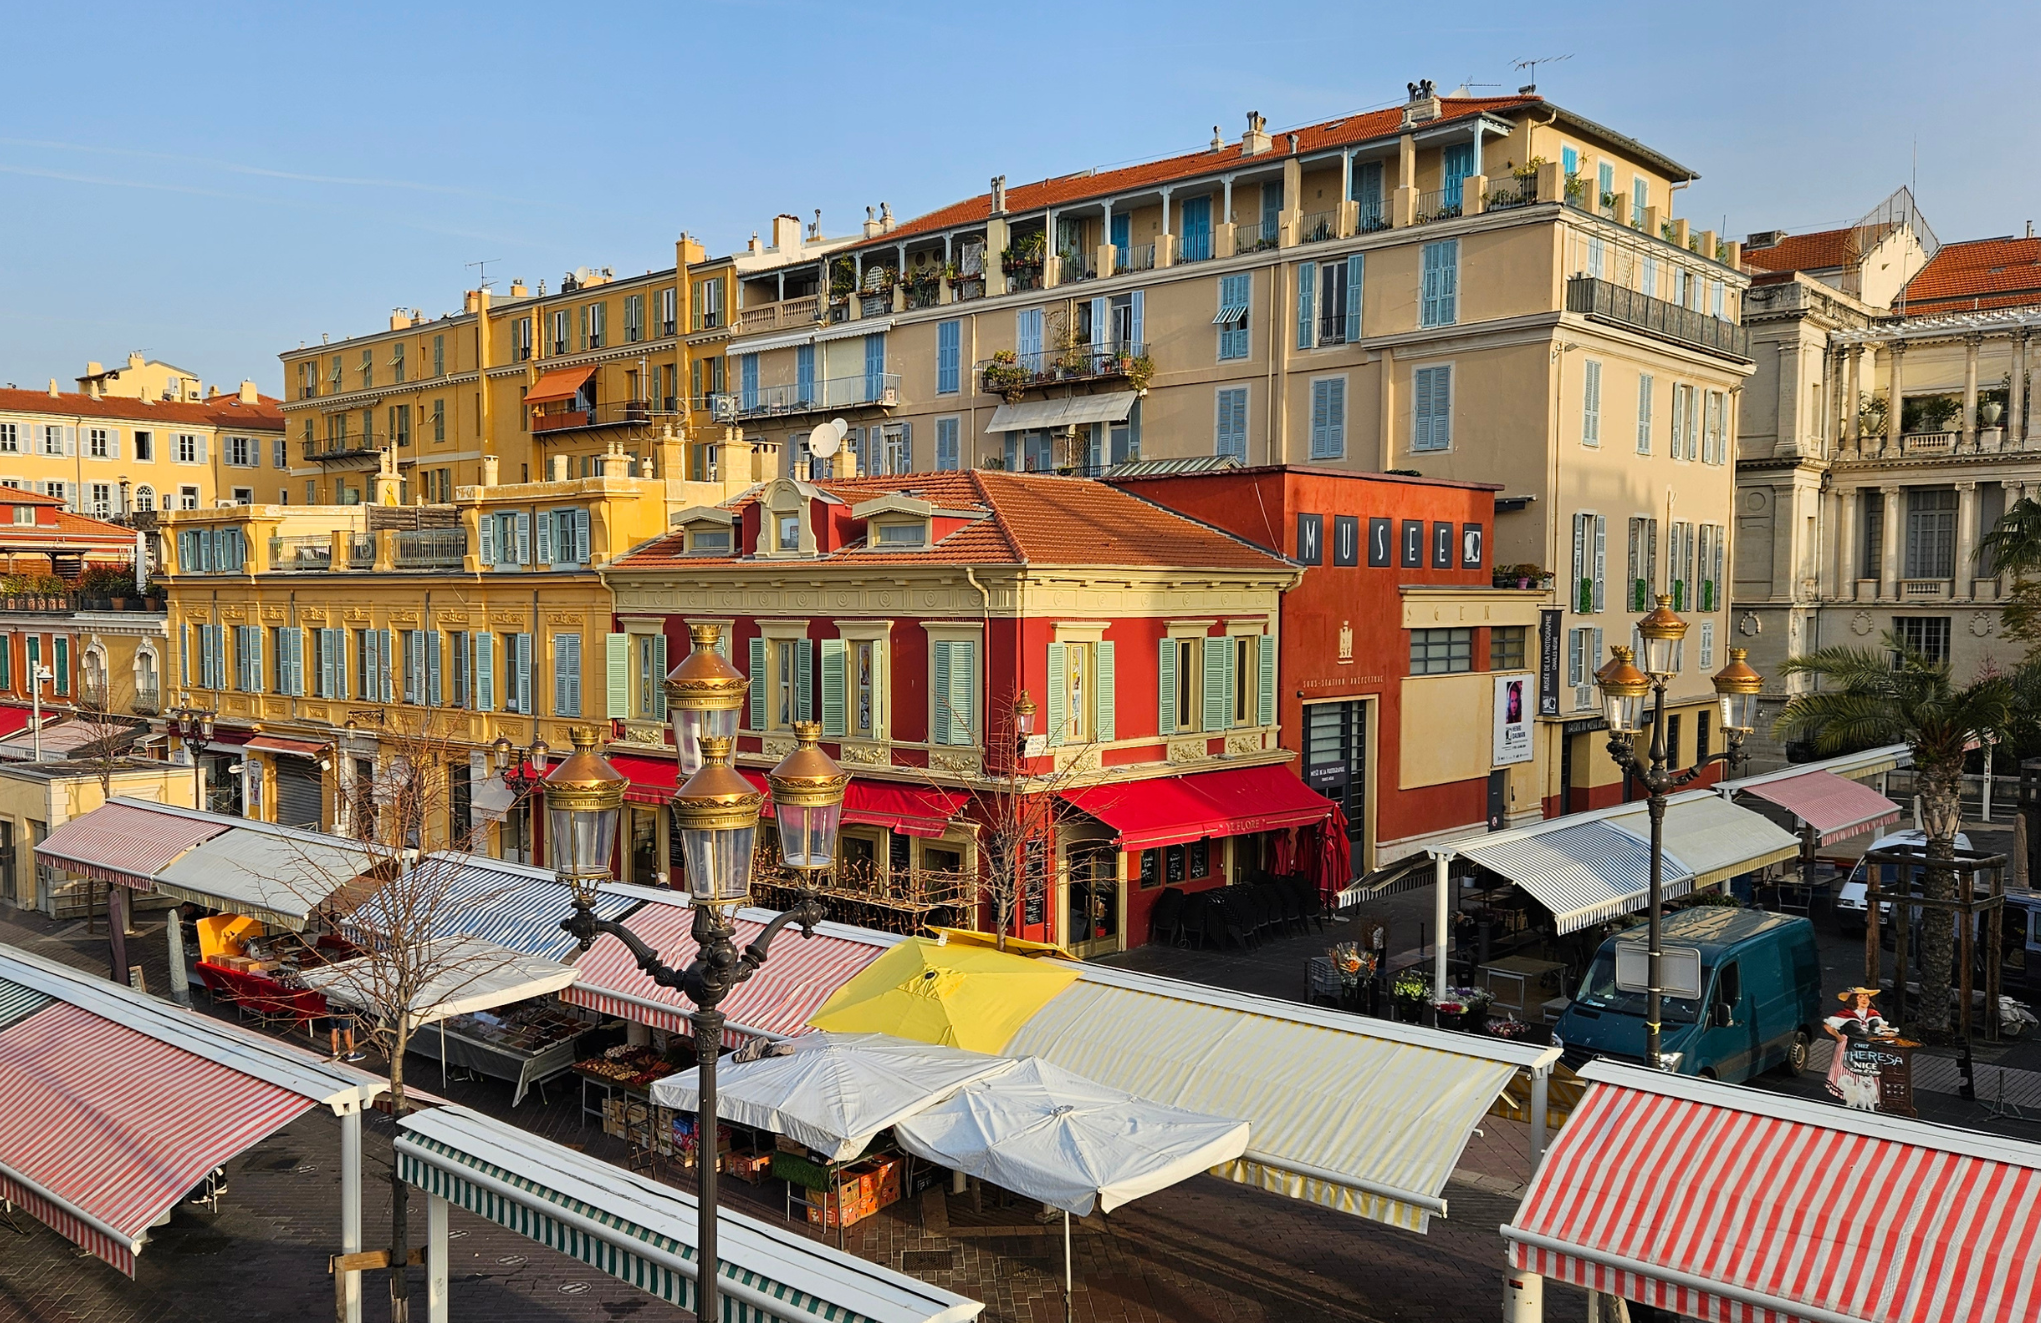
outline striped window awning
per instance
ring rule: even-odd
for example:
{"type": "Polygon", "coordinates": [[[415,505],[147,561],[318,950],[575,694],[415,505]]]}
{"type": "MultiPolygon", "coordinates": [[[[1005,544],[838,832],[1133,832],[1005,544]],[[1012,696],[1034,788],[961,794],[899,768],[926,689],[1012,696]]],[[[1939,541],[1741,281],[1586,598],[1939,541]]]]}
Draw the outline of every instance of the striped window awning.
{"type": "MultiPolygon", "coordinates": [[[[695,1305],[697,1205],[693,1195],[454,1105],[406,1115],[395,1145],[399,1175],[413,1186],[602,1271],[676,1307],[692,1311],[695,1305]]],[[[984,1305],[816,1242],[798,1230],[783,1228],[723,1208],[717,1216],[719,1283],[726,1318],[748,1323],[826,1320],[830,1323],[960,1323],[980,1317],[984,1305]]]]}
{"type": "Polygon", "coordinates": [[[1785,809],[1799,821],[1820,833],[1822,844],[1829,844],[1898,821],[1901,808],[1875,789],[1829,771],[1819,770],[1782,778],[1760,781],[1740,787],[1742,792],[1785,809]]]}
{"type": "MultiPolygon", "coordinates": [[[[555,961],[569,960],[577,941],[560,926],[573,912],[572,892],[550,871],[481,856],[441,850],[418,862],[406,887],[411,915],[401,924],[409,935],[420,937],[476,937],[502,947],[555,961]]],[[[345,926],[351,935],[385,933],[395,925],[387,895],[370,895],[349,918],[345,926]]],[[[599,919],[616,919],[641,902],[635,898],[604,890],[591,908],[599,919]]]]}
{"type": "Polygon", "coordinates": [[[145,891],[154,888],[153,876],[194,846],[228,830],[233,823],[220,818],[165,812],[134,801],[116,799],[85,815],[60,826],[35,847],[37,856],[66,870],[96,880],[145,891]]]}
{"type": "Polygon", "coordinates": [[[1580,1072],[1590,1086],[1536,1173],[1511,1223],[1502,1228],[1512,1266],[1691,1318],[1822,1323],[2024,1323],[2041,1313],[2041,1145],[1602,1061],[1580,1072]]]}
{"type": "Polygon", "coordinates": [[[1212,321],[1213,326],[1229,327],[1247,316],[1249,309],[1248,304],[1244,302],[1222,304],[1212,321]]]}
{"type": "Polygon", "coordinates": [[[0,978],[0,1031],[50,1005],[53,998],[37,990],[0,978]]]}
{"type": "MultiPolygon", "coordinates": [[[[830,995],[893,945],[881,935],[825,922],[813,938],[803,938],[798,930],[784,931],[774,939],[769,960],[730,993],[720,1007],[729,1019],[724,1032],[725,1046],[735,1047],[754,1037],[792,1037],[810,1032],[807,1023],[830,995]]],[[[604,934],[577,963],[578,981],[560,993],[561,1000],[673,1033],[691,1035],[690,1006],[676,990],[655,985],[619,939],[604,934]]],[[[692,910],[684,904],[653,901],[623,922],[630,931],[657,951],[666,964],[684,968],[698,951],[690,932],[692,910]]],[[[772,918],[764,911],[740,910],[735,917],[736,945],[742,950],[772,918]]]]}
{"type": "MultiPolygon", "coordinates": [[[[1712,791],[1696,790],[1668,798],[1663,828],[1664,847],[1694,871],[1693,887],[1706,887],[1798,855],[1801,845],[1793,835],[1760,814],[1738,806],[1712,791]]],[[[1628,811],[1610,814],[1601,820],[1648,846],[1650,831],[1647,806],[1639,804],[1628,811]]]]}
{"type": "MultiPolygon", "coordinates": [[[[1635,910],[1648,903],[1650,852],[1648,844],[1597,819],[1557,829],[1527,829],[1453,844],[1454,853],[1516,883],[1553,914],[1557,932],[1563,935],[1635,910]]],[[[1693,886],[1694,870],[1668,848],[1663,852],[1662,895],[1668,899],[1687,894],[1693,886]]]]}

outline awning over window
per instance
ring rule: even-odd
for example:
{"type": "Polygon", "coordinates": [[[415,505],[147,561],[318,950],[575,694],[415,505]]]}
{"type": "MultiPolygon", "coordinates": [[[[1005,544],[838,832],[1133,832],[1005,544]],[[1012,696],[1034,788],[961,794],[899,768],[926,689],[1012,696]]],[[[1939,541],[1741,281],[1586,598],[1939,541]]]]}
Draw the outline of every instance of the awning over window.
{"type": "Polygon", "coordinates": [[[331,746],[323,743],[291,739],[263,734],[259,734],[249,740],[244,747],[249,751],[288,755],[307,758],[317,758],[331,746]]]}
{"type": "Polygon", "coordinates": [[[1695,1318],[1927,1323],[1960,1317],[1973,1323],[2013,1323],[2041,1312],[2041,1280],[2032,1269],[2041,1248],[2041,1145],[1602,1061],[1581,1070],[1590,1086],[1537,1171],[1512,1222],[1502,1228],[1514,1267],[1695,1318]]]}
{"type": "Polygon", "coordinates": [[[165,813],[138,801],[117,798],[84,816],[61,825],[36,847],[37,855],[69,871],[97,880],[141,890],[153,889],[153,876],[196,844],[223,833],[232,825],[228,821],[165,813]]]}
{"type": "MultiPolygon", "coordinates": [[[[885,952],[898,939],[826,922],[813,938],[803,938],[796,929],[775,937],[770,958],[751,978],[738,985],[721,1006],[729,1021],[725,1031],[725,1045],[736,1047],[751,1037],[793,1037],[810,1032],[806,1023],[835,990],[885,952]]],[[[578,981],[560,994],[563,1001],[675,1033],[691,1035],[690,1006],[677,991],[653,984],[621,941],[606,934],[577,962],[578,981]]],[[[678,901],[650,903],[625,921],[625,925],[675,967],[686,966],[698,950],[690,934],[691,909],[678,901]]],[[[736,941],[739,949],[755,938],[772,916],[765,911],[739,910],[736,919],[736,941]]]]}
{"type": "Polygon", "coordinates": [[[909,836],[940,837],[952,819],[968,801],[967,795],[934,788],[855,778],[846,789],[843,817],[846,822],[880,826],[909,836]]]}
{"type": "MultiPolygon", "coordinates": [[[[1714,792],[1697,790],[1673,797],[1667,803],[1663,837],[1665,848],[1695,871],[1694,887],[1705,887],[1797,855],[1801,846],[1795,837],[1758,813],[1738,807],[1714,792]]],[[[1609,815],[1601,820],[1648,845],[1650,833],[1647,806],[1641,803],[1628,811],[1609,815]]]]}
{"type": "Polygon", "coordinates": [[[526,392],[523,402],[527,404],[549,403],[575,398],[596,371],[592,365],[572,368],[555,369],[543,373],[526,392]]]}
{"type": "Polygon", "coordinates": [[[1870,787],[1827,771],[1811,771],[1795,776],[1743,786],[1741,792],[1783,807],[1804,824],[1818,830],[1824,845],[1898,821],[1900,807],[1870,787]]]}
{"type": "Polygon", "coordinates": [[[27,707],[0,706],[0,736],[10,735],[27,728],[32,718],[32,709],[27,707]]]}
{"type": "MultiPolygon", "coordinates": [[[[413,913],[403,924],[407,938],[472,936],[518,952],[564,961],[576,947],[576,940],[559,926],[573,911],[572,893],[551,871],[470,854],[440,850],[417,863],[406,886],[413,913]]],[[[370,896],[352,915],[345,926],[350,933],[385,933],[393,926],[388,893],[370,896]]],[[[639,903],[636,899],[606,891],[598,893],[592,908],[598,918],[615,919],[639,903]]]]}
{"type": "Polygon", "coordinates": [[[1128,390],[1098,394],[998,405],[987,425],[987,431],[994,432],[1052,429],[1102,422],[1121,422],[1128,417],[1137,398],[1136,392],[1128,390]]]}
{"type": "Polygon", "coordinates": [[[630,802],[645,804],[662,804],[671,799],[678,782],[678,764],[676,759],[609,753],[606,757],[614,768],[628,778],[625,799],[630,802]]]}
{"type": "Polygon", "coordinates": [[[1067,803],[1118,831],[1120,849],[1127,851],[1309,824],[1331,815],[1333,803],[1311,791],[1285,766],[1266,766],[1133,781],[1109,781],[1061,794],[1067,803]]]}
{"type": "MultiPolygon", "coordinates": [[[[1500,833],[1449,847],[1458,855],[1513,881],[1552,912],[1560,935],[1642,908],[1647,903],[1650,855],[1649,846],[1599,820],[1558,829],[1500,833]]],[[[1663,853],[1662,894],[1667,899],[1686,894],[1692,888],[1693,872],[1669,847],[1663,853]]]]}
{"type": "MultiPolygon", "coordinates": [[[[597,1268],[684,1310],[694,1309],[698,1214],[694,1195],[454,1105],[411,1113],[402,1120],[395,1148],[399,1175],[410,1184],[597,1268]]],[[[852,1320],[862,1323],[964,1323],[982,1314],[981,1304],[814,1241],[802,1230],[777,1226],[724,1208],[717,1215],[721,1291],[734,1318],[852,1320]]]]}
{"type": "Polygon", "coordinates": [[[154,875],[154,889],[172,897],[223,911],[246,915],[296,931],[304,930],[316,910],[375,870],[378,862],[368,849],[337,838],[284,830],[235,826],[197,845],[154,875]]]}

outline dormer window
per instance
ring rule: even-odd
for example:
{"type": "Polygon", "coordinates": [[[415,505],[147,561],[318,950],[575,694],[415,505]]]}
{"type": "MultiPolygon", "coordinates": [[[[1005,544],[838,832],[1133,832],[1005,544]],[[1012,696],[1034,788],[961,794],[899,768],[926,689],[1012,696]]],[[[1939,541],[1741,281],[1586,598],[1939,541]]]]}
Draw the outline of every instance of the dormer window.
{"type": "Polygon", "coordinates": [[[800,550],[800,518],[798,514],[783,514],[777,516],[775,523],[777,540],[775,549],[785,552],[796,552],[800,550]]]}
{"type": "Polygon", "coordinates": [[[687,541],[688,554],[726,556],[731,552],[731,533],[726,527],[719,529],[698,528],[690,531],[687,541]]]}
{"type": "Polygon", "coordinates": [[[13,523],[17,525],[32,525],[36,523],[36,512],[34,506],[24,505],[13,506],[13,523]]]}
{"type": "Polygon", "coordinates": [[[898,522],[879,524],[877,532],[878,545],[896,548],[921,548],[927,545],[927,524],[920,522],[898,522]]]}

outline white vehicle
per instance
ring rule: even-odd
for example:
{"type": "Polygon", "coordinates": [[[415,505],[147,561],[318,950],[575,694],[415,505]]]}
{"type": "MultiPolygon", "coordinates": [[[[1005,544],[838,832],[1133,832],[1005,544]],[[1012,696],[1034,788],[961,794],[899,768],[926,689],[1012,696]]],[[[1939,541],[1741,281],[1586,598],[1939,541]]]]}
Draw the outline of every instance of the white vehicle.
{"type": "MultiPolygon", "coordinates": [[[[1862,858],[1838,890],[1833,903],[1833,913],[1838,926],[1847,931],[1862,933],[1867,926],[1866,883],[1866,866],[1862,858]]],[[[1874,840],[1866,853],[1889,848],[1907,846],[1925,848],[1926,837],[1923,831],[1909,829],[1888,834],[1874,840]]],[[[1955,843],[1958,849],[1966,850],[1972,847],[1967,835],[1959,833],[1955,843]]],[[[1889,921],[1891,913],[1890,902],[1881,902],[1881,923],[1889,921]]],[[[1896,874],[1897,865],[1886,865],[1889,871],[1896,874]]]]}

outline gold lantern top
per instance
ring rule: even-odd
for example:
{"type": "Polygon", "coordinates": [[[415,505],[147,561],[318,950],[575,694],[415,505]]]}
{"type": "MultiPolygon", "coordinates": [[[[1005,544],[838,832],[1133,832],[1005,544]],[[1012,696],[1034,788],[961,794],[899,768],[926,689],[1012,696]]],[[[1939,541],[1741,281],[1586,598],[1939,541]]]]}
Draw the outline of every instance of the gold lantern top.
{"type": "Polygon", "coordinates": [[[669,706],[677,710],[712,711],[741,709],[746,704],[750,681],[722,655],[718,647],[723,627],[716,624],[695,624],[690,627],[692,647],[688,655],[669,673],[664,682],[669,706]]]}
{"type": "Polygon", "coordinates": [[[704,764],[678,791],[669,803],[675,827],[682,830],[711,831],[734,830],[756,825],[765,797],[728,763],[735,741],[729,737],[705,736],[701,740],[704,764]]]}
{"type": "Polygon", "coordinates": [[[543,782],[548,807],[553,810],[572,811],[620,810],[629,781],[595,750],[601,733],[596,727],[576,726],[572,732],[575,752],[546,775],[543,782]]]}
{"type": "Polygon", "coordinates": [[[799,743],[767,776],[775,804],[788,807],[824,807],[842,802],[850,776],[819,747],[821,732],[820,722],[794,722],[793,729],[799,743]]]}

